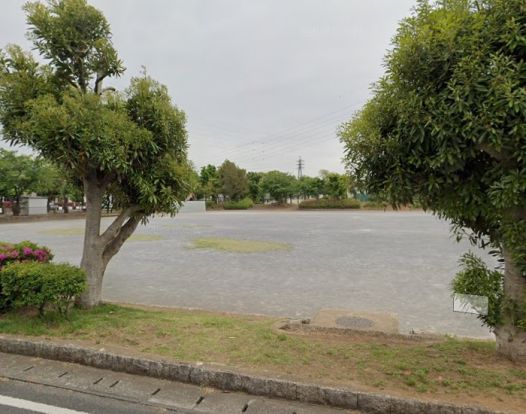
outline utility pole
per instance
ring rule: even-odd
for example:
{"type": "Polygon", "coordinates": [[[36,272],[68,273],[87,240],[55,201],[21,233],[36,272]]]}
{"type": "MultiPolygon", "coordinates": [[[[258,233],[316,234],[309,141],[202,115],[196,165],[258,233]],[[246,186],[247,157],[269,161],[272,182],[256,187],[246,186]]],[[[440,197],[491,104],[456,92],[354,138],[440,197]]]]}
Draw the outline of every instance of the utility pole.
{"type": "Polygon", "coordinates": [[[302,178],[303,174],[304,160],[302,160],[301,156],[300,156],[297,162],[298,173],[298,179],[302,178]]]}

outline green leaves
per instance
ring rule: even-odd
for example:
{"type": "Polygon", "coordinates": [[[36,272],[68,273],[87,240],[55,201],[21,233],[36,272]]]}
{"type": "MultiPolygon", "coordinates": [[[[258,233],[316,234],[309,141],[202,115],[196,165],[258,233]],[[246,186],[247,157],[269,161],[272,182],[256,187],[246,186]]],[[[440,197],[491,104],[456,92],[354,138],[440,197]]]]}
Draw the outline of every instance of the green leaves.
{"type": "Polygon", "coordinates": [[[278,171],[270,171],[264,175],[260,182],[261,191],[265,194],[269,194],[271,198],[280,203],[285,202],[287,198],[292,196],[297,193],[295,187],[296,181],[295,177],[289,174],[278,171]]]}
{"type": "MultiPolygon", "coordinates": [[[[465,0],[452,0],[433,4],[421,1],[413,15],[403,21],[394,39],[393,48],[386,57],[386,75],[374,86],[374,96],[350,122],[341,127],[340,136],[346,148],[346,160],[349,168],[370,194],[383,194],[395,205],[410,203],[416,196],[427,207],[457,225],[469,228],[483,241],[488,235],[493,243],[501,244],[512,206],[521,212],[513,215],[512,221],[526,221],[526,77],[524,37],[526,32],[526,9],[522,0],[486,0],[477,2],[465,0]]],[[[512,245],[507,247],[517,251],[522,246],[512,245]]],[[[526,261],[520,265],[526,269],[526,261]]]]}
{"type": "Polygon", "coordinates": [[[25,193],[29,193],[33,191],[37,191],[38,187],[39,176],[42,171],[39,163],[29,156],[23,155],[17,155],[16,152],[0,149],[0,196],[16,199],[25,193]]]}
{"type": "Polygon", "coordinates": [[[86,277],[84,271],[75,266],[64,264],[27,262],[11,264],[0,270],[0,284],[3,300],[15,307],[33,306],[37,308],[42,317],[47,305],[53,306],[61,315],[66,316],[74,298],[81,294],[86,288],[86,277]]]}
{"type": "MultiPolygon", "coordinates": [[[[101,79],[110,76],[117,76],[123,73],[124,68],[111,44],[111,35],[109,25],[101,12],[87,4],[86,0],[54,0],[48,2],[47,6],[39,2],[27,3],[24,7],[29,25],[28,38],[33,41],[35,47],[56,71],[56,75],[64,82],[74,85],[85,91],[93,78],[101,79]]],[[[93,85],[94,91],[97,85],[93,85]]]]}
{"type": "Polygon", "coordinates": [[[219,167],[217,171],[221,193],[229,199],[235,201],[241,200],[248,192],[248,181],[246,171],[240,168],[234,163],[226,159],[220,167],[219,167]]]}
{"type": "Polygon", "coordinates": [[[488,326],[493,328],[498,326],[501,321],[501,307],[503,296],[503,274],[498,271],[488,269],[483,261],[472,253],[467,253],[462,257],[461,262],[462,269],[455,277],[452,283],[452,288],[455,293],[462,294],[483,296],[488,298],[488,315],[479,315],[479,318],[488,326]]]}

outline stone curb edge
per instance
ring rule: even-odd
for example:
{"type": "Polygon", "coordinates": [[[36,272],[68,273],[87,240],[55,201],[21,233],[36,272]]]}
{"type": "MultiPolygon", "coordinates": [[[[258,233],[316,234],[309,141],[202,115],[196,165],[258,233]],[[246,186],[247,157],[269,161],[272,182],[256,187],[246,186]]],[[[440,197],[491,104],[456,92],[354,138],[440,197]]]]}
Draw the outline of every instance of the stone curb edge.
{"type": "Polygon", "coordinates": [[[58,344],[50,342],[36,341],[0,336],[0,352],[17,354],[78,364],[156,378],[189,383],[201,386],[208,386],[227,391],[236,391],[256,395],[280,398],[357,410],[375,414],[504,414],[506,413],[470,406],[462,406],[394,397],[385,395],[348,390],[289,381],[255,376],[202,366],[127,356],[85,348],[70,344],[58,344]]]}

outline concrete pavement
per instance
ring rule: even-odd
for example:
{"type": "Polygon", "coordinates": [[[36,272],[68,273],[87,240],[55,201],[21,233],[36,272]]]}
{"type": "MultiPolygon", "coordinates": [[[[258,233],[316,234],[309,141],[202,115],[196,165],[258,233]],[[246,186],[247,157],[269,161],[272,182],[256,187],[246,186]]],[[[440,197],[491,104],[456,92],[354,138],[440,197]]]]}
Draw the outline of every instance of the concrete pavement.
{"type": "MultiPolygon", "coordinates": [[[[342,308],[354,311],[395,313],[399,316],[401,332],[420,331],[489,338],[489,333],[473,315],[453,313],[450,282],[458,269],[458,261],[462,253],[471,249],[467,242],[459,244],[450,236],[448,223],[422,212],[336,211],[302,211],[292,212],[230,211],[153,218],[147,226],[140,226],[136,232],[141,238],[129,240],[108,266],[103,288],[103,295],[105,300],[166,306],[203,308],[208,310],[244,313],[255,313],[311,319],[321,308],[342,308]],[[190,248],[194,239],[211,237],[271,241],[291,244],[291,250],[247,254],[190,248]]],[[[81,255],[83,220],[68,220],[0,225],[0,240],[11,241],[31,240],[49,246],[56,255],[56,260],[79,264],[81,255]]]]}
{"type": "Polygon", "coordinates": [[[98,369],[79,365],[17,355],[0,353],[0,412],[12,414],[26,413],[75,414],[95,413],[138,414],[166,413],[171,412],[189,414],[203,413],[226,414],[244,413],[249,414],[345,414],[359,414],[358,412],[268,398],[239,393],[227,393],[209,388],[98,369]]]}

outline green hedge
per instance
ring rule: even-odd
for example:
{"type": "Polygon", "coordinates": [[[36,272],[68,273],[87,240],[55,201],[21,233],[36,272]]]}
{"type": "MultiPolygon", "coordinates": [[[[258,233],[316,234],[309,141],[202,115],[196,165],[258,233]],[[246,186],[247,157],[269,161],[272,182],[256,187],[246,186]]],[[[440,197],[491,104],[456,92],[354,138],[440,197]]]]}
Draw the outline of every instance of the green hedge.
{"type": "Polygon", "coordinates": [[[67,316],[68,311],[75,298],[81,294],[87,287],[85,273],[80,268],[67,264],[59,264],[32,262],[8,264],[0,272],[0,289],[1,293],[0,300],[0,307],[7,308],[28,307],[34,307],[38,309],[41,317],[44,313],[46,306],[50,305],[63,316],[67,316]]]}
{"type": "Polygon", "coordinates": [[[299,205],[300,209],[361,209],[361,204],[358,200],[352,199],[333,200],[323,198],[325,199],[312,200],[308,200],[302,201],[299,205]]]}
{"type": "Polygon", "coordinates": [[[224,203],[223,206],[225,210],[245,210],[253,207],[254,203],[253,202],[250,198],[244,198],[244,199],[237,201],[229,201],[224,203]]]}
{"type": "Polygon", "coordinates": [[[206,210],[222,210],[223,208],[222,204],[218,203],[217,203],[214,201],[206,201],[205,206],[206,204],[206,210]]]}

